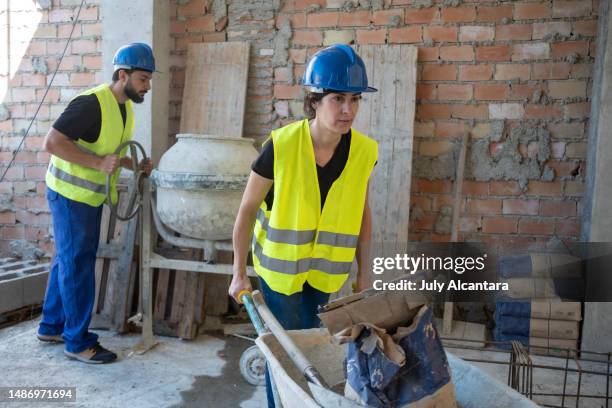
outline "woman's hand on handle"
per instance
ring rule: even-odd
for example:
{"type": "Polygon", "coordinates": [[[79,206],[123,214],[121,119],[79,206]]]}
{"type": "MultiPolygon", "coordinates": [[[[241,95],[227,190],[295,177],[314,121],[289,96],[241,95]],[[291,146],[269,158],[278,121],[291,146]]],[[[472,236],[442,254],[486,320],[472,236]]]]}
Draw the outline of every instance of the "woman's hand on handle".
{"type": "Polygon", "coordinates": [[[252,286],[248,277],[245,270],[243,273],[234,273],[230,285],[228,293],[233,298],[240,304],[242,304],[242,300],[239,298],[246,292],[252,292],[252,286]]]}

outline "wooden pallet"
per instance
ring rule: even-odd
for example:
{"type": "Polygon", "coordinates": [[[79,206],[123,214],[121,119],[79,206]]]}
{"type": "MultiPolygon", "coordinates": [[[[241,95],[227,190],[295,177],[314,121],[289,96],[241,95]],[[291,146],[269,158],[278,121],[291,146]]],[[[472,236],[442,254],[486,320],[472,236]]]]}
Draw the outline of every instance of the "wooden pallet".
{"type": "MultiPolygon", "coordinates": [[[[204,320],[204,296],[205,276],[201,273],[162,269],[155,269],[153,275],[153,329],[155,334],[188,339],[196,338],[199,326],[204,320]]],[[[169,257],[186,260],[203,260],[200,250],[170,248],[158,248],[156,252],[169,257]]]]}
{"type": "Polygon", "coordinates": [[[25,321],[34,319],[42,313],[42,304],[40,303],[38,304],[30,305],[14,310],[0,314],[0,329],[14,325],[18,324],[25,321]]]}
{"type": "MultiPolygon", "coordinates": [[[[96,294],[90,327],[97,329],[109,329],[119,333],[124,333],[128,331],[127,319],[131,317],[138,265],[134,257],[137,232],[138,216],[128,221],[122,221],[111,217],[109,208],[104,206],[101,225],[100,240],[95,270],[96,280],[96,294]]],[[[119,211],[122,212],[127,202],[127,187],[120,183],[117,187],[119,195],[119,211]]]]}

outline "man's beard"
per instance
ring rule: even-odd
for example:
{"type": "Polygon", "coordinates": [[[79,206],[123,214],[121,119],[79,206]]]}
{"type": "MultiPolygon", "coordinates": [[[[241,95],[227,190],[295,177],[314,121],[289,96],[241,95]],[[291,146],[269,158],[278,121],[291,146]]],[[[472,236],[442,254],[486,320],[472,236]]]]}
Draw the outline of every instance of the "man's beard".
{"type": "Polygon", "coordinates": [[[128,81],[125,86],[124,88],[124,92],[127,97],[135,103],[141,103],[144,101],[144,97],[139,95],[137,91],[133,88],[130,82],[128,81]]]}

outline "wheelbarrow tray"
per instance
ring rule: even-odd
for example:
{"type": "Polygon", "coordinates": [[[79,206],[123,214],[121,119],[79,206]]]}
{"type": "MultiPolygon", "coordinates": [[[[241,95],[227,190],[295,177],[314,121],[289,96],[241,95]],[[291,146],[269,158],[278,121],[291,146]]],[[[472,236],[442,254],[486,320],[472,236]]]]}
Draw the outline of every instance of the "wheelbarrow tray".
{"type": "MultiPolygon", "coordinates": [[[[363,406],[344,397],[341,389],[338,393],[306,381],[304,377],[297,369],[283,348],[271,333],[261,334],[255,341],[266,358],[282,405],[287,408],[301,407],[310,408],[318,407],[329,408],[354,408],[363,406]]],[[[451,354],[447,353],[453,379],[458,406],[462,408],[480,408],[484,407],[495,408],[537,408],[537,405],[514,390],[494,379],[476,367],[451,354]]],[[[343,370],[345,355],[345,346],[331,343],[329,334],[326,329],[311,329],[307,330],[296,330],[287,332],[297,346],[317,369],[335,391],[339,387],[333,387],[346,381],[343,370]]],[[[421,405],[414,404],[415,408],[421,405]]]]}

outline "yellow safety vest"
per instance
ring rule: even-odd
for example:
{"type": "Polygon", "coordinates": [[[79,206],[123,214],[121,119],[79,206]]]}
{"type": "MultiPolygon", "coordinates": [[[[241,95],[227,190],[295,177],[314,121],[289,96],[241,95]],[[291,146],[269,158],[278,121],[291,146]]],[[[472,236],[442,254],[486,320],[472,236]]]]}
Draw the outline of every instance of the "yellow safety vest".
{"type": "MultiPolygon", "coordinates": [[[[102,205],[106,199],[106,173],[91,168],[78,165],[52,155],[46,175],[46,182],[48,187],[62,195],[72,200],[88,204],[96,207],[102,205]]],[[[99,137],[93,144],[80,139],[76,143],[80,148],[99,156],[112,154],[120,144],[132,138],[134,126],[134,116],[132,102],[128,100],[125,105],[126,109],[126,121],[124,126],[118,102],[110,89],[109,84],[103,84],[83,92],[76,96],[96,94],[101,110],[101,127],[99,137]]],[[[113,203],[117,202],[116,180],[121,169],[117,169],[112,178],[111,198],[113,203]]],[[[127,148],[121,152],[121,156],[125,155],[127,148]]]]}
{"type": "Polygon", "coordinates": [[[360,231],[369,177],[377,159],[378,153],[376,141],[352,129],[348,160],[339,178],[332,184],[322,210],[313,145],[310,135],[308,120],[303,120],[288,125],[271,133],[274,149],[274,203],[270,210],[264,201],[258,211],[253,238],[253,258],[255,270],[274,291],[288,295],[301,291],[305,281],[322,292],[331,293],[338,291],[347,279],[354,258],[360,231]]]}

